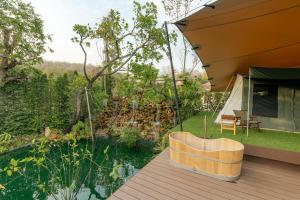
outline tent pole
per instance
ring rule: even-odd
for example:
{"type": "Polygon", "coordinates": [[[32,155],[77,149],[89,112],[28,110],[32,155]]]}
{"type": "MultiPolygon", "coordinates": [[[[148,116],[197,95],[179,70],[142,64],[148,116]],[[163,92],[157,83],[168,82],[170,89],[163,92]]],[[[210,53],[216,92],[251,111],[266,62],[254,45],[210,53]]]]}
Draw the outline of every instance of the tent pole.
{"type": "Polygon", "coordinates": [[[173,84],[175,96],[176,110],[177,112],[178,122],[180,125],[180,131],[183,131],[182,118],[181,119],[180,104],[179,105],[180,100],[178,94],[176,83],[176,79],[175,74],[173,63],[172,55],[170,41],[168,30],[167,22],[165,22],[165,29],[167,38],[168,52],[170,61],[172,77],[173,80],[173,84]]]}
{"type": "Polygon", "coordinates": [[[251,81],[251,68],[249,68],[249,73],[248,88],[248,95],[247,110],[247,138],[249,135],[249,127],[250,111],[250,95],[251,91],[250,93],[251,81]]]}

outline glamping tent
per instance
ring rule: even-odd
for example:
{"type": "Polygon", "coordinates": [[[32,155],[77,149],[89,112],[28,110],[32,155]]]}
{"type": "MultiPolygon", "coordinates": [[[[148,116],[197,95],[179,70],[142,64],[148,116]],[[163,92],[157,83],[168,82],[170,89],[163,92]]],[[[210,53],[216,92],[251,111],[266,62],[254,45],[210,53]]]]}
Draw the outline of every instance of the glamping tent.
{"type": "MultiPolygon", "coordinates": [[[[175,23],[191,44],[193,48],[200,58],[208,75],[211,85],[212,91],[225,91],[228,86],[232,89],[231,94],[226,104],[221,113],[232,113],[234,109],[250,110],[250,114],[258,116],[263,128],[267,128],[294,131],[300,131],[300,93],[299,89],[300,83],[300,25],[299,21],[300,17],[300,0],[219,0],[208,5],[204,5],[202,9],[191,15],[175,23]],[[231,84],[232,77],[235,77],[235,84],[231,84]]],[[[218,122],[220,114],[216,121],[218,122]]]]}
{"type": "MultiPolygon", "coordinates": [[[[259,121],[261,121],[262,128],[275,129],[299,132],[300,130],[300,68],[271,68],[255,67],[250,69],[250,96],[249,100],[250,114],[258,117],[259,121]]],[[[216,123],[220,123],[220,119],[222,114],[234,115],[233,110],[248,110],[249,76],[245,77],[237,75],[233,88],[225,105],[218,115],[215,121],[216,123]]]]}
{"type": "Polygon", "coordinates": [[[243,76],[238,74],[236,77],[234,85],[232,90],[223,108],[222,109],[219,113],[215,121],[215,123],[220,123],[222,114],[230,115],[234,115],[233,109],[234,110],[243,110],[243,108],[242,103],[245,102],[245,96],[243,99],[243,91],[247,88],[244,88],[244,78],[243,76]]]}

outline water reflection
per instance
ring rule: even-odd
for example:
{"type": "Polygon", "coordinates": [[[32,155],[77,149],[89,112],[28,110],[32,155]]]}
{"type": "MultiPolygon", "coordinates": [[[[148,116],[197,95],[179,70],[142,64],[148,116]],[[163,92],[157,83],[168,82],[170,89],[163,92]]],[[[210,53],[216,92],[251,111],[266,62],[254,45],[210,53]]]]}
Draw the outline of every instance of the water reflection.
{"type": "MultiPolygon", "coordinates": [[[[80,141],[74,153],[78,153],[78,164],[76,159],[62,158],[67,154],[74,154],[66,144],[54,147],[46,154],[46,162],[48,166],[44,167],[38,167],[32,164],[28,164],[20,173],[15,173],[9,178],[3,171],[0,175],[0,184],[5,184],[6,189],[0,191],[0,200],[23,200],[30,199],[53,200],[69,200],[106,199],[115,191],[127,180],[152,159],[153,155],[150,147],[131,150],[117,143],[114,138],[97,140],[94,152],[88,141],[80,141]],[[112,170],[116,166],[120,166],[117,170],[120,177],[115,180],[111,174],[112,170]],[[89,160],[85,150],[91,151],[89,160]],[[104,151],[109,144],[109,148],[106,155],[104,151]]],[[[4,168],[9,162],[13,158],[20,160],[31,155],[30,149],[22,150],[0,157],[0,168],[4,168]]]]}

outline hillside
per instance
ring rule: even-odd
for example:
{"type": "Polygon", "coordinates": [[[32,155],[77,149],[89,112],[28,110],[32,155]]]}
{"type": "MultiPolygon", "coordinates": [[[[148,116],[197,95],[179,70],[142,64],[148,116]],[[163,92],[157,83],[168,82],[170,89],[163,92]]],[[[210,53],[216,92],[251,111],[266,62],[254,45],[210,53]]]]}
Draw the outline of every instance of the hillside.
{"type": "MultiPolygon", "coordinates": [[[[78,63],[56,62],[58,61],[45,61],[44,63],[33,66],[38,69],[39,69],[48,74],[52,74],[50,73],[57,74],[71,73],[75,71],[76,71],[83,74],[83,69],[82,64],[78,63]]],[[[90,73],[94,70],[96,69],[96,67],[92,65],[88,65],[87,68],[87,72],[90,73]]]]}

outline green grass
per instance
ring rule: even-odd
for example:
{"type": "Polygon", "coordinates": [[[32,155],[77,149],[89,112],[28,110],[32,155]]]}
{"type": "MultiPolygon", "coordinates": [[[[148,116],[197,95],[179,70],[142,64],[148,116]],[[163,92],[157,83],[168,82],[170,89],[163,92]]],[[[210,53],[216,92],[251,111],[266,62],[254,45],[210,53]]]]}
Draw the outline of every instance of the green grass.
{"type": "MultiPolygon", "coordinates": [[[[212,113],[201,113],[194,116],[184,121],[183,124],[184,131],[190,132],[197,136],[201,137],[214,138],[218,138],[223,137],[232,139],[241,142],[245,144],[249,144],[277,149],[289,150],[290,151],[300,152],[300,133],[294,133],[278,131],[268,130],[263,130],[259,131],[255,129],[249,129],[249,137],[247,137],[246,132],[238,128],[236,137],[234,136],[232,131],[226,131],[228,130],[223,131],[223,134],[220,133],[220,125],[213,122],[216,116],[212,118],[212,113]],[[204,129],[204,116],[207,115],[207,133],[205,136],[204,129]]],[[[179,131],[179,125],[172,130],[174,131],[179,131]]]]}

